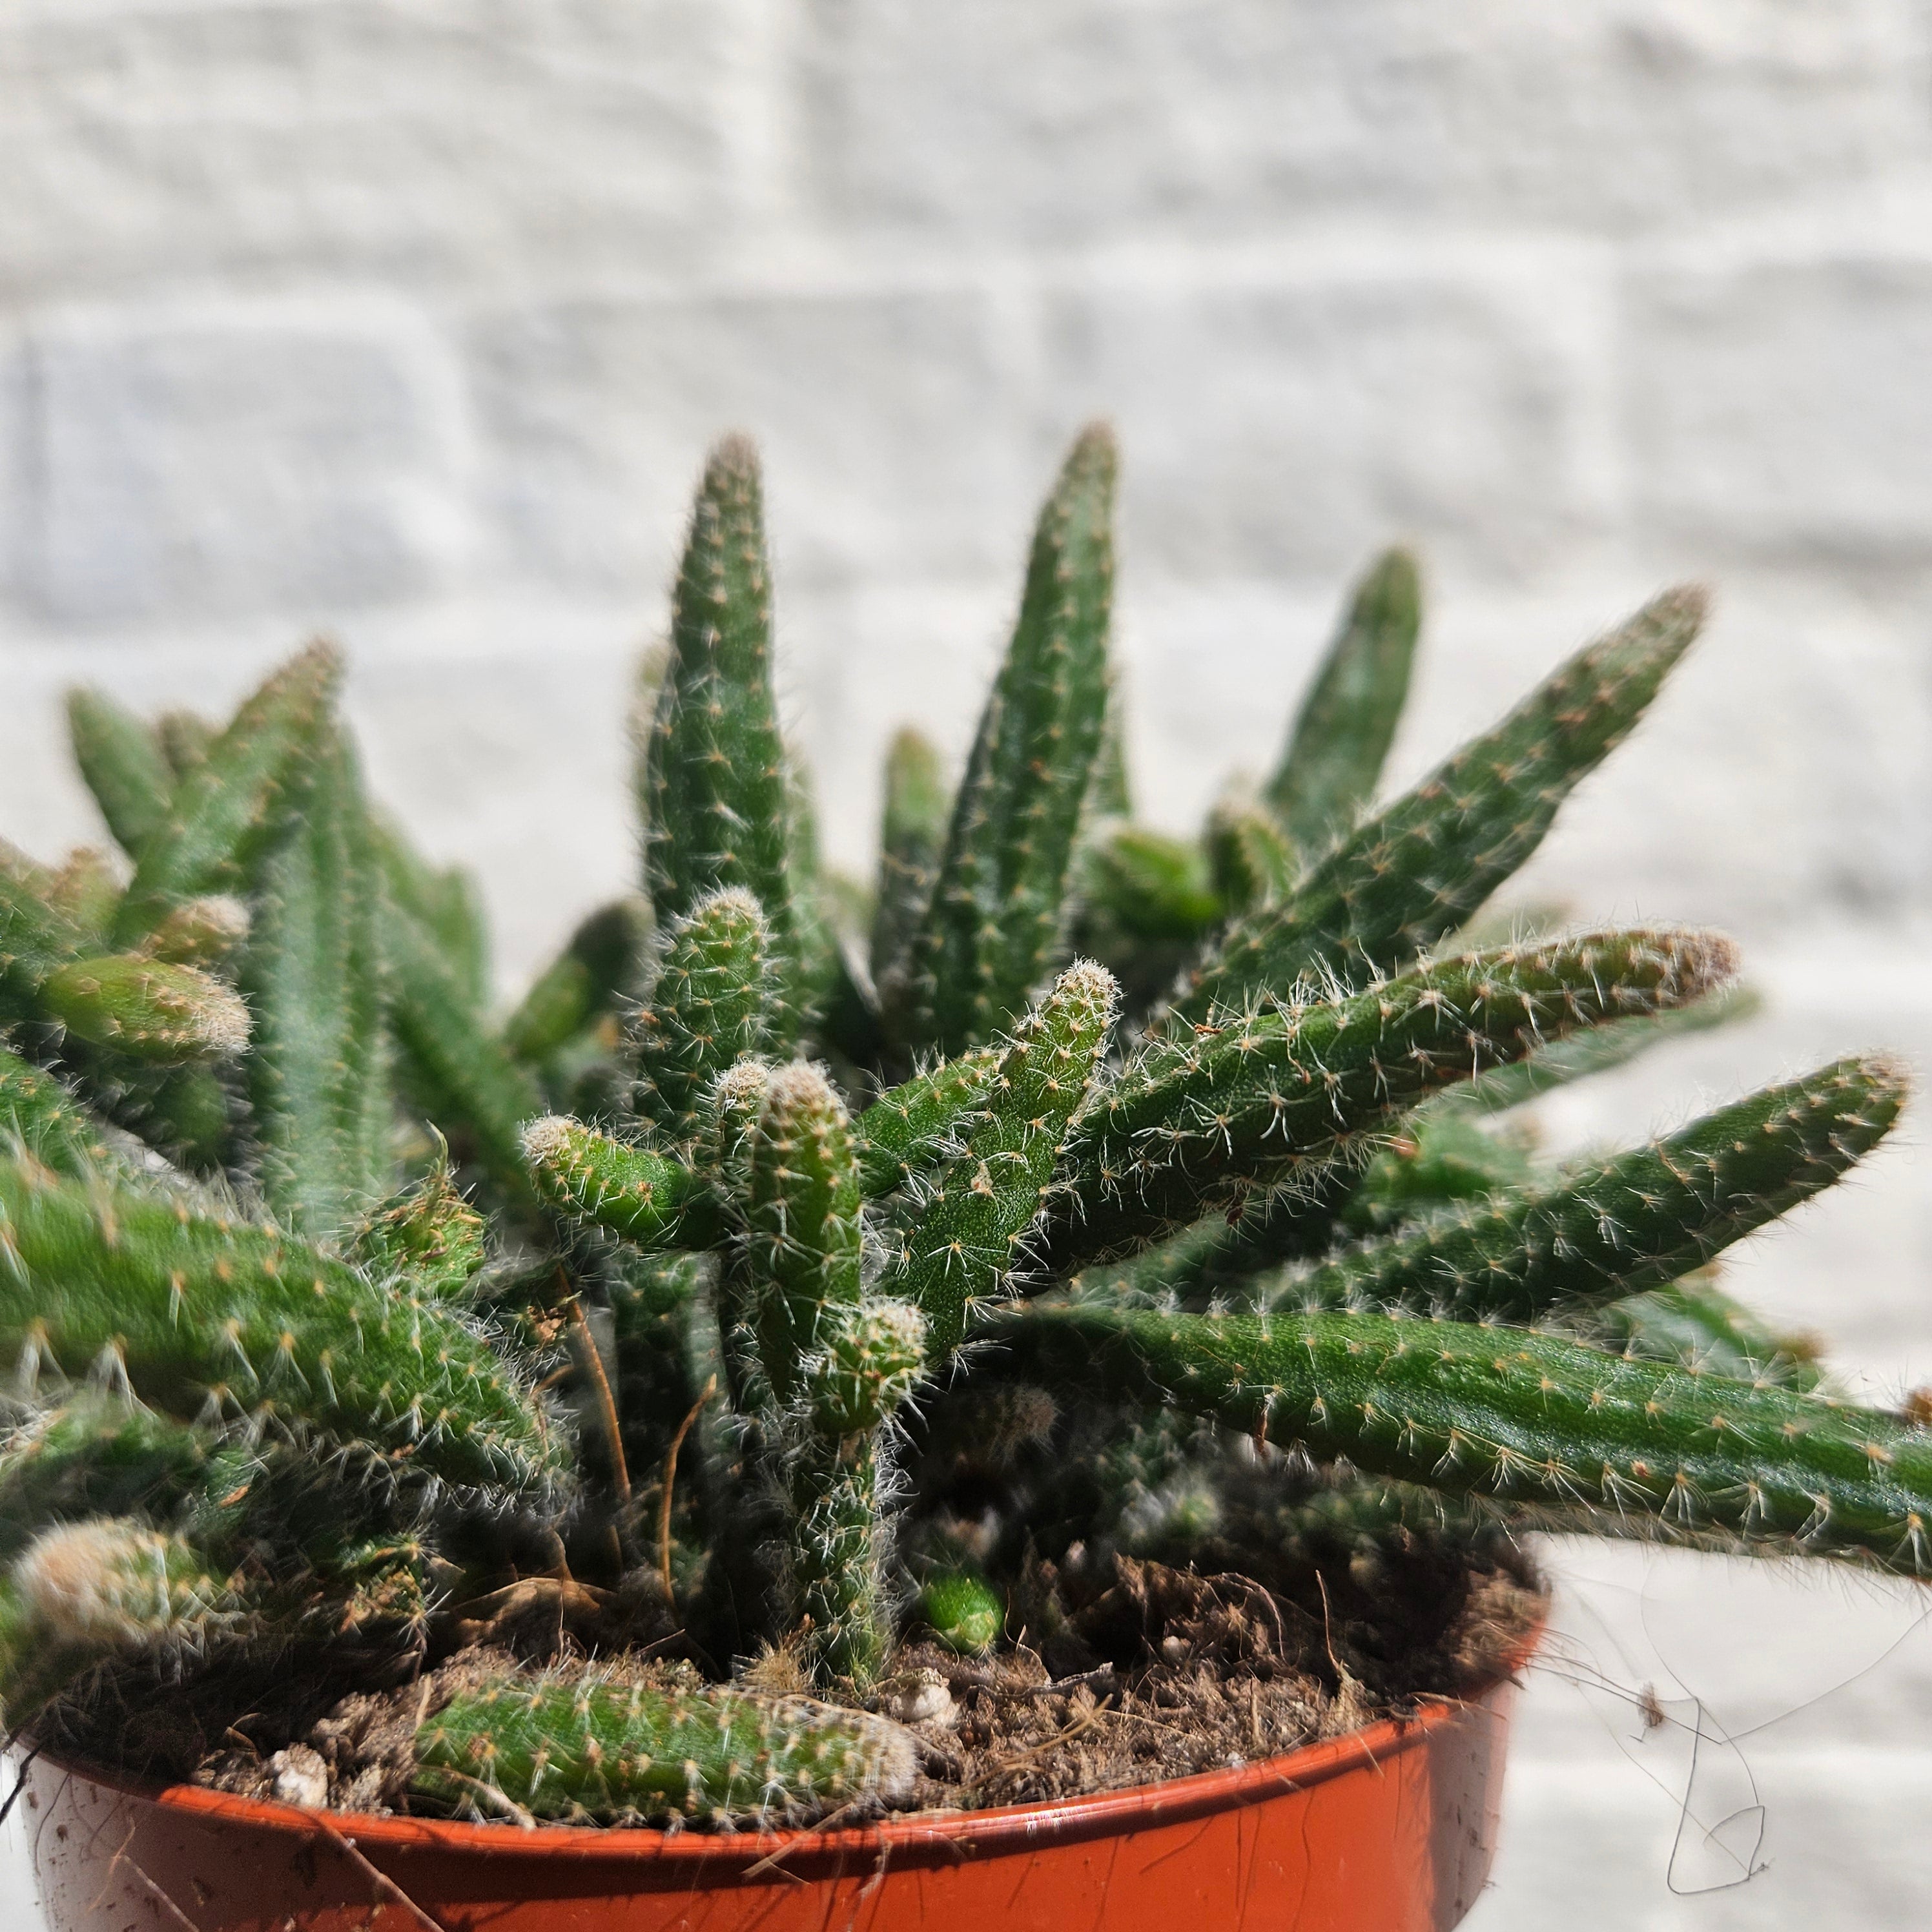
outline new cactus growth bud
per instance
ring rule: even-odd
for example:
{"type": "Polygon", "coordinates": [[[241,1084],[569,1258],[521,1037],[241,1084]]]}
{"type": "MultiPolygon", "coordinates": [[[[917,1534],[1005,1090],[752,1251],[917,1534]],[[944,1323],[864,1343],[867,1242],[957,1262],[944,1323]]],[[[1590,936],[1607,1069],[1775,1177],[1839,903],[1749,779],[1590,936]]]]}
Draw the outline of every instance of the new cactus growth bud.
{"type": "Polygon", "coordinates": [[[1745,1010],[1727,940],[1642,929],[1481,943],[1471,919],[1541,840],[1567,796],[1635,725],[1698,631],[1702,593],[1665,592],[1393,802],[1375,794],[1408,695],[1422,618],[1420,572],[1390,551],[1364,577],[1264,786],[1232,788],[1191,837],[1132,822],[1120,683],[1108,659],[1114,445],[1098,427],[1075,443],[1037,522],[1010,642],[958,780],[921,738],[892,745],[873,904],[823,869],[806,774],[779,736],[762,490],[751,446],[728,437],[706,464],[673,598],[669,648],[646,668],[633,784],[646,888],[584,920],[519,1002],[497,1010],[474,882],[428,862],[365,796],[326,647],[296,658],[219,730],[178,715],[148,725],[92,693],[71,702],[74,753],[128,862],[0,855],[0,1348],[19,1391],[0,1466],[0,1695],[14,1722],[52,1696],[135,1695],[125,1659],[218,1672],[239,1648],[323,1682],[349,1658],[385,1671],[497,1636],[536,1656],[422,1722],[413,1784],[423,1799],[488,1816],[733,1826],[796,1822],[913,1796],[914,1741],[880,1718],[748,1688],[805,1682],[844,1703],[891,1696],[903,1638],[972,1654],[1066,1634],[1100,1564],[1139,1558],[1300,1602],[1274,1628],[1306,1624],[1312,1590],[1462,1592],[1515,1528],[1540,1524],[1932,1574],[1932,1430],[1835,1399],[1814,1342],[1778,1333],[1713,1279],[1712,1258],[1835,1182],[1880,1143],[1905,1098],[1898,1066],[1868,1054],[1729,1102],[1654,1142],[1554,1168],[1512,1108],[1745,1010]],[[632,1630],[656,1660],[567,1661],[632,1630]]]}

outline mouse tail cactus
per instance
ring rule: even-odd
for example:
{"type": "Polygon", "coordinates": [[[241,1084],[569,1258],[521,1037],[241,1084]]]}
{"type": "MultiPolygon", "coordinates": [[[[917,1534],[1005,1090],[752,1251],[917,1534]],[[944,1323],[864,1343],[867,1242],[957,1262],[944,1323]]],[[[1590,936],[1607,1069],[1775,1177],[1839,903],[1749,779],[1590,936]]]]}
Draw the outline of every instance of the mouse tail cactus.
{"type": "Polygon", "coordinates": [[[534,1817],[762,1820],[904,1798],[915,1762],[893,1726],[856,1710],[913,1628],[975,1654],[1006,1640],[1056,1552],[1161,1547],[1185,1562],[1247,1526],[1258,1562],[1432,1510],[1445,1537],[1544,1526],[1927,1573],[1932,1437],[1913,1420],[1836,1395],[1806,1344],[1778,1334],[1716,1283],[1722,1251],[1838,1181],[1893,1126],[1906,1082],[1886,1056],[1851,1058],[1723,1105],[1649,1144],[1551,1168],[1520,1130],[1526,1100],[1742,1011],[1734,947],[1703,931],[1561,929],[1484,941],[1480,915],[1654,700],[1703,622],[1700,592],[1669,590],[1561,665],[1503,720],[1392,800],[1378,793],[1415,661],[1424,600],[1414,560],[1392,550],[1364,576],[1270,774],[1231,786],[1192,838],[1135,820],[1108,646],[1116,450],[1102,426],[1078,438],[1040,514],[1010,642],[959,774],[912,732],[890,748],[876,888],[826,872],[774,690],[772,596],[755,451],[728,438],[706,464],[635,736],[640,876],[583,922],[519,1001],[498,1010],[474,882],[422,854],[368,797],[327,646],[294,658],[220,728],[182,714],[149,723],[95,691],[71,699],[74,753],[117,849],[47,863],[0,849],[0,1330],[15,1396],[0,1472],[0,1696],[10,1727],[132,1658],[203,1671],[262,1646],[453,1646],[483,1604],[538,1587],[648,1607],[710,1673],[680,1688],[566,1664],[476,1686],[422,1721],[416,1781],[424,1798],[534,1817]],[[726,1681],[761,1649],[790,1658],[818,1699],[726,1681]]]}

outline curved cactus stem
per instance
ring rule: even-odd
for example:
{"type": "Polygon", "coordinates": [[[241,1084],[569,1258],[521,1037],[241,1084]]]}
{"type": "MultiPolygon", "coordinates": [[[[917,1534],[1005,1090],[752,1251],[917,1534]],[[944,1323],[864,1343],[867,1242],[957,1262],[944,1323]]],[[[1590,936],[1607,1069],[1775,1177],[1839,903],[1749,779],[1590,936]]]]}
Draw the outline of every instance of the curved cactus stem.
{"type": "Polygon", "coordinates": [[[418,853],[392,819],[374,810],[368,814],[369,829],[381,860],[392,906],[413,920],[446,967],[452,986],[472,1011],[481,1014],[491,1003],[490,952],[487,918],[480,885],[472,874],[460,866],[438,869],[418,853]]]}
{"type": "Polygon", "coordinates": [[[290,835],[261,856],[252,869],[256,919],[240,976],[257,1032],[247,1065],[251,1133],[264,1196],[272,1214],[319,1239],[340,1235],[387,1191],[393,1118],[389,1069],[382,865],[368,825],[354,759],[340,735],[332,734],[319,752],[304,812],[290,835]]]}
{"type": "Polygon", "coordinates": [[[240,709],[233,721],[176,784],[166,824],[148,838],[136,860],[135,874],[117,916],[113,936],[124,945],[142,938],[180,900],[227,889],[282,829],[284,794],[298,778],[332,712],[341,671],[340,654],[331,646],[317,644],[281,667],[240,709]]]}
{"type": "Polygon", "coordinates": [[[1503,1112],[1561,1087],[1616,1068],[1672,1040],[1749,1020],[1762,1006],[1762,996],[1748,985],[1732,984],[1669,1012],[1617,1021],[1547,1045],[1520,1062],[1487,1071],[1434,1104],[1438,1107],[1472,1107],[1492,1114],[1503,1112]]]}
{"type": "Polygon", "coordinates": [[[176,779],[154,733],[141,721],[98,690],[81,687],[69,692],[66,706],[70,741],[76,765],[115,840],[128,855],[137,861],[148,843],[160,831],[168,818],[176,779]]]}
{"type": "Polygon", "coordinates": [[[522,1142],[528,1172],[539,1198],[555,1213],[592,1224],[646,1250],[712,1246],[723,1232],[716,1198],[709,1175],[650,1148],[620,1140],[566,1117],[548,1116],[531,1123],[523,1132],[522,1142]]]}
{"type": "Polygon", "coordinates": [[[1348,610],[1295,720],[1281,759],[1264,793],[1296,849],[1307,855],[1321,853],[1372,794],[1406,704],[1421,614],[1421,589],[1417,562],[1409,553],[1397,548],[1378,556],[1355,589],[1348,610]]]}
{"type": "Polygon", "coordinates": [[[1022,1012],[1064,940],[1066,880],[1103,728],[1108,693],[1106,646],[1112,586],[1112,510],[1117,458],[1111,431],[1096,424],[1077,440],[1036,525],[1018,619],[961,782],[934,888],[911,948],[906,985],[887,1004],[904,1013],[907,1038],[950,1054],[987,1041],[1022,1012]]]}
{"type": "Polygon", "coordinates": [[[154,737],[172,776],[172,784],[178,785],[194,768],[205,763],[213,746],[220,735],[220,726],[190,709],[178,707],[162,712],[155,718],[154,737]]]}
{"type": "Polygon", "coordinates": [[[122,892],[119,877],[111,857],[100,848],[82,847],[72,850],[49,881],[48,899],[93,940],[104,944],[122,892]]]}
{"type": "Polygon", "coordinates": [[[703,896],[668,932],[648,1000],[632,1022],[630,1038],[637,1078],[634,1101],[639,1116],[656,1127],[670,1146],[692,1150],[706,1124],[706,1096],[722,1071],[743,1057],[769,1051],[781,1036],[781,964],[770,925],[756,897],[740,887],[703,896]]]}
{"type": "Polygon", "coordinates": [[[675,1820],[758,1826],[805,1823],[824,1812],[862,1803],[891,1804],[909,1795],[919,1765],[911,1736],[883,1718],[796,1698],[772,1698],[717,1687],[682,1693],[623,1684],[581,1668],[572,1674],[502,1679],[464,1692],[418,1729],[414,1790],[477,1809],[475,1792],[528,1816],[612,1822],[675,1820]]]}
{"type": "Polygon", "coordinates": [[[456,1484],[538,1490],[554,1476],[561,1452],[538,1412],[481,1335],[452,1311],[428,1298],[374,1286],[349,1267],[275,1231],[190,1213],[184,1204],[71,1182],[0,1162],[0,1352],[77,1376],[106,1354],[142,1399],[170,1409],[230,1408],[372,1448],[456,1484]]]}
{"type": "Polygon", "coordinates": [[[1911,1575],[1932,1574],[1932,1433],[1890,1415],[1789,1390],[1624,1358],[1540,1332],[1418,1318],[1346,1313],[1216,1317],[1039,1306],[992,1315],[985,1326],[1012,1344],[1026,1373],[1059,1388],[1172,1404],[1246,1434],[1439,1491],[1498,1498],[1514,1509],[1550,1509],[1570,1526],[1782,1553],[1837,1556],[1911,1575]]]}
{"type": "Polygon", "coordinates": [[[934,1360],[949,1354],[963,1337],[970,1311],[999,1294],[1022,1256],[1048,1203],[1054,1167],[1067,1143],[1069,1124],[1086,1096],[1113,1022],[1117,990],[1112,976],[1092,962],[1078,961],[1062,974],[1047,999],[1021,1021],[1004,1045],[978,1122],[966,1136],[963,1150],[926,1186],[922,1204],[884,1280],[892,1292],[914,1302],[926,1315],[934,1360]]]}
{"type": "Polygon", "coordinates": [[[1708,1262],[1724,1248],[1832,1184],[1880,1140],[1896,1120],[1909,1088],[1902,1069],[1887,1060],[1841,1060],[1798,1082],[1770,1088],[1695,1121],[1666,1138],[1568,1173],[1557,1186],[1455,1209],[1405,1234],[1363,1246],[1313,1273],[1272,1286],[1275,1308],[1363,1307],[1434,1313],[1466,1322],[1532,1322],[1575,1303],[1607,1301],[1664,1285],[1708,1262]]]}
{"type": "Polygon", "coordinates": [[[1087,916],[1119,932],[1131,942],[1198,941],[1220,920],[1223,911],[1203,853],[1190,843],[1131,824],[1118,823],[1108,828],[1088,847],[1084,856],[1087,916]]]}
{"type": "Polygon", "coordinates": [[[35,1417],[8,1438],[0,1453],[0,1560],[11,1561],[36,1536],[51,1526],[92,1516],[164,1516],[202,1481],[213,1453],[206,1437],[188,1426],[124,1400],[88,1394],[35,1417]]]}
{"type": "Polygon", "coordinates": [[[658,694],[645,765],[646,882],[659,922],[688,915],[707,895],[722,887],[742,887],[760,902],[781,951],[793,942],[793,910],[788,872],[787,778],[771,680],[770,586],[765,551],[758,458],[748,439],[731,436],[712,450],[699,487],[674,598],[670,652],[658,694]]]}
{"type": "Polygon", "coordinates": [[[1340,1157],[1406,1106],[1491,1064],[1519,1058],[1544,1040],[1611,1017],[1655,1011],[1696,998],[1734,970],[1730,943],[1711,934],[1626,932],[1430,963],[1344,998],[1269,1001],[1154,1040],[1082,1119],[1069,1154],[1073,1193],[1057,1210],[1048,1252],[1059,1267],[1132,1249],[1218,1206],[1239,1204],[1245,1192],[1289,1182],[1340,1157]]]}
{"type": "Polygon", "coordinates": [[[930,901],[945,838],[950,801],[939,752],[920,734],[908,728],[896,735],[889,751],[884,774],[884,796],[874,916],[870,941],[870,970],[875,984],[884,984],[890,974],[902,968],[910,942],[930,901]]]}
{"type": "Polygon", "coordinates": [[[1174,1011],[1181,1020],[1198,1022],[1264,988],[1280,988],[1324,968],[1350,974],[1399,964],[1456,928],[1539,845],[1567,794],[1627,735],[1699,632],[1706,607],[1702,592],[1687,588],[1665,593],[1620,628],[1574,657],[1491,733],[1468,744],[1427,779],[1336,845],[1283,902],[1236,922],[1210,958],[1193,972],[1174,1011]]]}

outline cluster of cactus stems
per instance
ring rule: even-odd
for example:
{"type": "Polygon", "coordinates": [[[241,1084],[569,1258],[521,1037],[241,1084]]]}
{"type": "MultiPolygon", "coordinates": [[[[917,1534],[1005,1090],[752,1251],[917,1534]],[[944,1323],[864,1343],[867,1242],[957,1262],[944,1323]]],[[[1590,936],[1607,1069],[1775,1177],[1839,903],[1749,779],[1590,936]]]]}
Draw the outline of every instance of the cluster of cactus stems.
{"type": "Polygon", "coordinates": [[[74,754],[118,847],[49,867],[0,848],[0,1342],[12,1366],[13,1426],[0,1466],[0,1697],[14,1729],[118,1659],[214,1671],[241,1650],[358,1642],[423,1654],[546,1552],[551,1575],[655,1606],[713,1680],[674,1690],[596,1666],[505,1677],[428,1718],[418,1743],[424,1797],[524,1817],[783,1819],[910,1789],[909,1743],[860,1706],[915,1629],[969,1651],[1015,1639],[1016,1567],[1051,1515],[1064,1544],[1130,1550],[1164,1494],[1163,1549],[1216,1522],[1216,1484],[1327,1466],[1324,1489],[1284,1490],[1276,1530],[1292,1544],[1314,1510],[1374,1528],[1434,1499],[1442,1523],[1543,1526],[1857,1562],[1915,1576],[1932,1568],[1932,1432],[1833,1395],[1803,1342],[1778,1335],[1717,1285],[1720,1252],[1836,1180],[1887,1132],[1904,1094],[1892,1062],[1853,1058],[1738,1100],[1651,1144],[1556,1170],[1538,1162],[1511,1108],[1740,1008],[1732,946],[1710,933],[1644,929],[1473,942],[1472,921],[1648,705],[1699,630],[1702,597],[1671,591],[1562,665],[1513,713],[1392,803],[1372,803],[1407,692],[1421,613],[1414,564],[1391,552],[1365,575],[1271,775],[1227,791],[1195,840],[1135,824],[1108,646],[1114,448],[1100,428],[1077,441],[1039,519],[1012,638],[957,784],[916,734],[890,748],[875,892],[824,871],[803,776],[779,729],[758,466],[743,440],[720,444],[700,484],[664,650],[642,675],[634,740],[641,870],[635,892],[591,915],[508,1017],[496,1013],[475,886],[424,859],[366,797],[326,646],[286,664],[220,730],[185,713],[146,722],[92,691],[71,699],[74,754]],[[733,1664],[776,1647],[833,1703],[731,1684],[733,1664]],[[1018,1438],[1058,1441],[1076,1484],[997,1480],[1018,1438]],[[964,1460],[991,1528],[956,1535],[947,1472],[964,1460]]]}

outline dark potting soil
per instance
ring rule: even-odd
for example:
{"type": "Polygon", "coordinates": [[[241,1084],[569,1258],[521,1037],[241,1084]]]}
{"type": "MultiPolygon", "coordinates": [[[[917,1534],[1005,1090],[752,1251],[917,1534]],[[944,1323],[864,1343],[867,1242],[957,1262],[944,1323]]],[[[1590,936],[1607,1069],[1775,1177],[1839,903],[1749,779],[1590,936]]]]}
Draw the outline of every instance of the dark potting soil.
{"type": "MultiPolygon", "coordinates": [[[[1050,1574],[1033,1579],[1054,1604],[1076,1604],[1048,1636],[976,1660],[925,1642],[903,1649],[891,1676],[862,1702],[907,1726],[918,1741],[923,1775],[900,1809],[976,1809],[1112,1790],[1252,1762],[1472,1690],[1510,1666],[1543,1610],[1540,1585],[1520,1556],[1497,1560],[1437,1546],[1316,1576],[1313,1606],[1234,1571],[1212,1575],[1118,1556],[1081,1588],[1050,1574]]],[[[619,1679],[694,1686],[703,1679],[692,1662],[599,1641],[593,1618],[569,1615],[553,1590],[535,1589],[523,1616],[450,1656],[374,1689],[344,1668],[316,1672],[284,1658],[168,1683],[128,1666],[104,1672],[39,1727],[41,1742],[62,1755],[141,1777],[190,1780],[233,1792],[352,1811],[425,1814],[437,1808],[407,1790],[416,1728],[459,1690],[502,1672],[586,1654],[619,1679]]],[[[752,1666],[745,1681],[778,1694],[805,1690],[792,1660],[777,1652],[752,1666]]],[[[848,1806],[835,1822],[857,1823],[863,1814],[848,1806]]]]}

